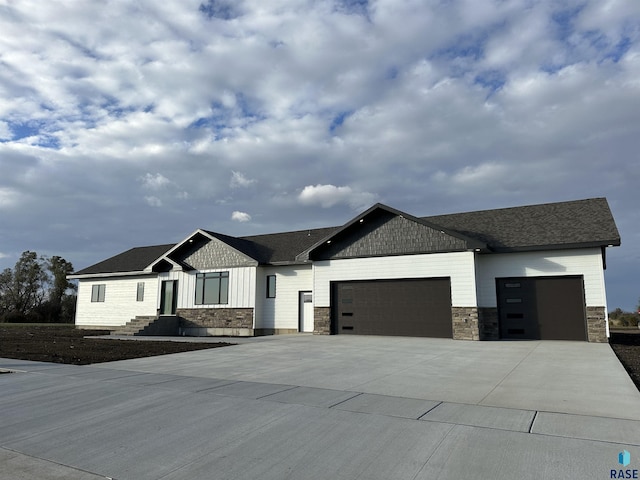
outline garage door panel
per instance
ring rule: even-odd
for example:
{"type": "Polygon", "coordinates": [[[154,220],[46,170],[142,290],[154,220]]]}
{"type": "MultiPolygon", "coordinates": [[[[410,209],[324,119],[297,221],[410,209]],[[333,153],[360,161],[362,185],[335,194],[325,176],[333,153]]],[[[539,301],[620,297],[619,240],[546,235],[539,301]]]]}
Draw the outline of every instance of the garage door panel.
{"type": "Polygon", "coordinates": [[[586,319],[584,303],[584,288],[582,278],[543,278],[536,282],[536,290],[538,319],[540,334],[540,338],[558,340],[587,340],[586,333],[586,319]]]}
{"type": "Polygon", "coordinates": [[[417,279],[335,282],[332,288],[333,321],[334,333],[343,334],[430,336],[452,338],[451,317],[451,294],[449,277],[436,279],[417,279]]]}
{"type": "Polygon", "coordinates": [[[539,338],[535,294],[533,287],[533,281],[529,278],[507,278],[509,279],[498,279],[498,297],[500,304],[500,329],[501,337],[507,339],[535,339],[539,338]]]}
{"type": "Polygon", "coordinates": [[[501,338],[514,339],[582,340],[586,340],[586,322],[583,277],[522,277],[497,279],[497,289],[501,338]]]}

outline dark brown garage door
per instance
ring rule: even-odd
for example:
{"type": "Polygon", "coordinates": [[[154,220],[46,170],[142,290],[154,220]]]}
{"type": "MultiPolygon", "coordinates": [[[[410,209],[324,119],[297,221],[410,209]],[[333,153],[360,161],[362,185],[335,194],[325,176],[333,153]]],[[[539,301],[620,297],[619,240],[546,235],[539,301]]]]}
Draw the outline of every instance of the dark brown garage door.
{"type": "Polygon", "coordinates": [[[582,340],[587,340],[583,277],[533,277],[505,278],[497,279],[497,292],[501,338],[510,339],[582,340]]]}
{"type": "Polygon", "coordinates": [[[366,281],[332,282],[332,333],[345,334],[421,336],[452,338],[451,291],[449,278],[430,278],[424,279],[384,280],[366,281]]]}

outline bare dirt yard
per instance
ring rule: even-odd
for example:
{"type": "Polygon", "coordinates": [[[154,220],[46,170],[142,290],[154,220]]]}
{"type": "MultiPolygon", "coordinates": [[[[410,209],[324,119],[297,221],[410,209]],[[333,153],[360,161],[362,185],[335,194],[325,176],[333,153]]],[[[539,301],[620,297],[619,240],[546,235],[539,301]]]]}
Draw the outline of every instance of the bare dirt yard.
{"type": "Polygon", "coordinates": [[[634,329],[632,330],[611,331],[610,342],[611,347],[635,384],[640,391],[640,330],[634,329]]]}
{"type": "MultiPolygon", "coordinates": [[[[81,365],[183,352],[227,346],[234,343],[202,343],[159,341],[138,341],[89,338],[98,335],[106,335],[109,331],[87,330],[77,329],[70,325],[40,325],[0,324],[0,357],[38,361],[81,365]]],[[[640,329],[621,331],[612,331],[609,344],[640,391],[640,329]]]]}
{"type": "Polygon", "coordinates": [[[142,341],[84,338],[88,336],[107,335],[109,331],[76,329],[73,325],[36,325],[0,324],[0,357],[36,361],[81,365],[191,351],[232,345],[232,343],[202,343],[159,341],[142,341]]]}

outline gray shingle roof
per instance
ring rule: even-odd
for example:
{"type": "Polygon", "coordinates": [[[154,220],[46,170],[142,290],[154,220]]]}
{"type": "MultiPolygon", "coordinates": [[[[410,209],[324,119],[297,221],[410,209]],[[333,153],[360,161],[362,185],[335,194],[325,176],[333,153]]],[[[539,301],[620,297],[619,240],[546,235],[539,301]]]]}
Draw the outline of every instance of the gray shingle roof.
{"type": "Polygon", "coordinates": [[[133,248],[124,252],[81,270],[74,273],[74,275],[82,275],[121,272],[138,272],[142,270],[165,253],[175,245],[173,244],[159,245],[133,248]]]}
{"type": "Polygon", "coordinates": [[[494,251],[533,250],[548,249],[554,247],[562,247],[569,248],[583,246],[620,245],[620,236],[605,197],[583,200],[508,208],[436,216],[424,217],[427,221],[458,232],[486,243],[494,251]]]}
{"type": "MultiPolygon", "coordinates": [[[[480,211],[424,217],[424,221],[486,244],[490,250],[498,252],[509,251],[519,251],[613,245],[620,245],[620,236],[607,202],[603,197],[583,200],[480,211]]],[[[295,261],[297,255],[342,229],[341,226],[315,229],[240,237],[234,237],[214,232],[206,232],[263,264],[275,264],[295,261]]],[[[173,244],[134,248],[79,271],[75,275],[141,271],[172,248],[173,244]]]]}
{"type": "Polygon", "coordinates": [[[319,241],[337,231],[339,227],[329,227],[325,228],[313,229],[271,234],[242,237],[243,240],[253,243],[256,247],[256,256],[253,256],[262,264],[266,264],[284,262],[291,262],[295,260],[296,255],[310,247],[319,241]]]}

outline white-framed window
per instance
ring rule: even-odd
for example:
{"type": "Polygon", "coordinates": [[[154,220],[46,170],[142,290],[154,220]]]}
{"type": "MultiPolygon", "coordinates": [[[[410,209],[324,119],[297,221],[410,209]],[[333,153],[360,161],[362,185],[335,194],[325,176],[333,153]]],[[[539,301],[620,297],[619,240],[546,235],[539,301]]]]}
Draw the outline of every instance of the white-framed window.
{"type": "Polygon", "coordinates": [[[137,290],[136,301],[141,302],[145,301],[144,300],[144,292],[145,282],[138,282],[137,285],[137,290]]]}
{"type": "Polygon", "coordinates": [[[104,302],[105,300],[105,296],[106,284],[97,284],[92,286],[92,289],[91,302],[104,302]]]}

